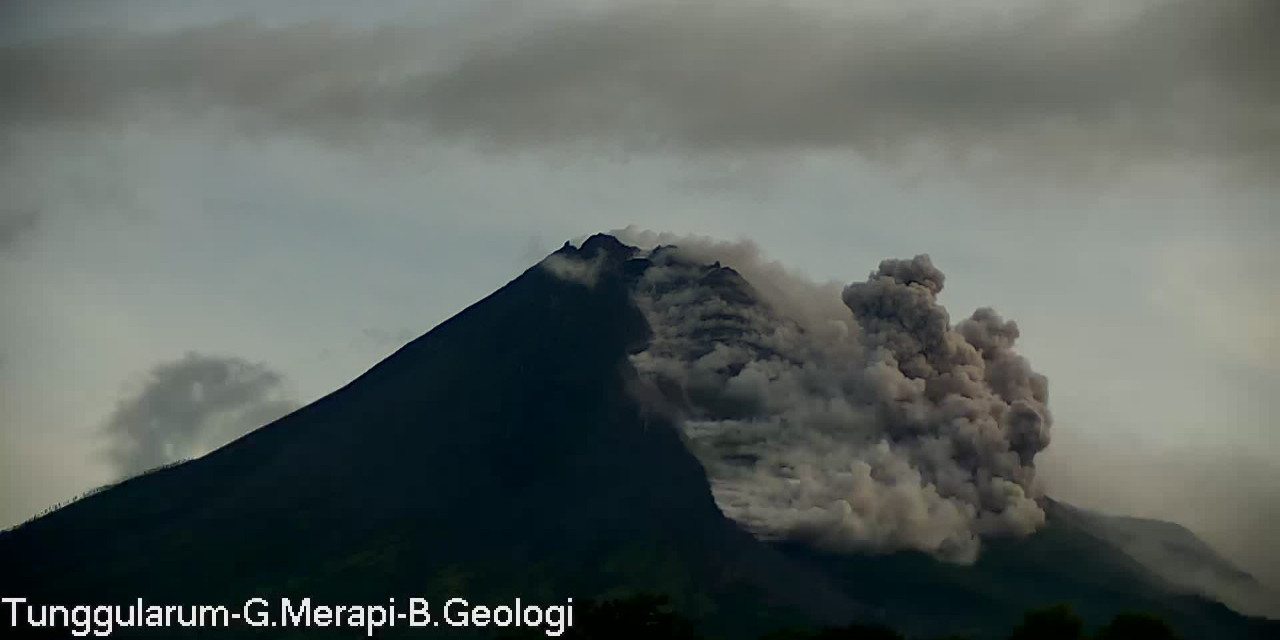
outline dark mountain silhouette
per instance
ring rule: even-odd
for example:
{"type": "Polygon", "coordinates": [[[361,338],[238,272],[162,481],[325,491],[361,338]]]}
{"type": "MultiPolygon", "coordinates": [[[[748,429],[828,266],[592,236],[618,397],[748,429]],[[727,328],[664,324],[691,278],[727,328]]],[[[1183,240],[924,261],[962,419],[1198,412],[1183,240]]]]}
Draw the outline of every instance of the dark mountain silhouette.
{"type": "MultiPolygon", "coordinates": [[[[1175,595],[1156,576],[1049,504],[1049,526],[1031,538],[993,543],[975,567],[944,564],[921,554],[855,555],[820,552],[798,543],[762,543],[723,515],[712,498],[706,475],[671,423],[641,408],[628,391],[636,376],[627,359],[649,340],[649,328],[629,295],[630,284],[647,262],[610,236],[595,236],[578,248],[568,246],[556,253],[598,266],[590,288],[536,267],[394,354],[342,389],[199,459],[124,481],[0,536],[0,595],[25,597],[36,603],[177,603],[238,605],[253,596],[308,598],[327,603],[376,603],[416,595],[434,599],[457,595],[479,603],[507,603],[514,597],[550,603],[646,592],[663,593],[707,631],[725,637],[751,637],[785,625],[887,622],[911,632],[964,631],[979,637],[1002,636],[1028,607],[1069,601],[1089,622],[1099,624],[1125,609],[1164,615],[1189,638],[1251,638],[1276,629],[1199,598],[1175,595]]],[[[317,629],[275,630],[265,637],[315,637],[317,629]]],[[[250,630],[203,630],[203,637],[232,637],[250,630]]],[[[180,628],[142,636],[185,637],[180,628]]],[[[384,630],[384,638],[417,631],[400,627],[384,630]]]]}
{"type": "Polygon", "coordinates": [[[1182,589],[1223,601],[1236,609],[1247,613],[1258,612],[1275,616],[1280,612],[1280,594],[1275,594],[1253,576],[1237,567],[1183,526],[1174,523],[1151,519],[1112,515],[1069,507],[1067,513],[1088,530],[1119,548],[1162,578],[1182,589]]]}
{"type": "Polygon", "coordinates": [[[1277,623],[1247,618],[1218,603],[1186,594],[1113,545],[1078,525],[1072,518],[1074,508],[1046,498],[1047,527],[1025,539],[992,540],[975,566],[945,565],[921,554],[902,553],[886,556],[824,554],[794,543],[781,546],[791,557],[808,559],[812,566],[824,566],[826,575],[843,579],[844,592],[876,610],[903,630],[922,636],[958,632],[986,638],[999,619],[1008,624],[1010,612],[1045,606],[1052,603],[1069,603],[1092,629],[1101,626],[1117,614],[1134,611],[1151,612],[1169,621],[1186,638],[1276,637],[1277,623]]]}

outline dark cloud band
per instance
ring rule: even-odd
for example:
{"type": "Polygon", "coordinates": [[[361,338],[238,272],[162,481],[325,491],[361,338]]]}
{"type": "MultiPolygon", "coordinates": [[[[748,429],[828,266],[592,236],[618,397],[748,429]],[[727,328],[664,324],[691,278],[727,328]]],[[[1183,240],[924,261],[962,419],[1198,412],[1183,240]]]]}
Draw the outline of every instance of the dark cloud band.
{"type": "Polygon", "coordinates": [[[723,150],[848,149],[876,158],[895,158],[920,151],[961,161],[992,157],[1061,168],[1112,167],[1173,159],[1210,163],[1234,172],[1273,174],[1280,154],[1280,51],[1273,35],[1280,27],[1280,6],[1268,0],[1163,0],[1132,17],[1089,19],[1090,3],[1032,3],[1004,17],[964,22],[918,13],[872,16],[813,5],[707,0],[699,2],[646,2],[555,12],[526,24],[444,37],[441,29],[406,27],[365,31],[313,25],[278,28],[235,22],[168,35],[94,34],[0,48],[0,75],[11,90],[0,111],[0,127],[112,118],[155,102],[201,112],[228,108],[243,122],[290,128],[326,138],[380,125],[404,125],[501,146],[521,146],[596,139],[637,149],[723,150]]]}

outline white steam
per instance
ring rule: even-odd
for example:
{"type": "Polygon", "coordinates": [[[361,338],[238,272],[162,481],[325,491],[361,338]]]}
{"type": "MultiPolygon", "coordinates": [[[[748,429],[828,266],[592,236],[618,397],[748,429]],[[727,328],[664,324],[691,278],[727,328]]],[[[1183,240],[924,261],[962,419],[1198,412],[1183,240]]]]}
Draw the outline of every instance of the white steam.
{"type": "Polygon", "coordinates": [[[577,283],[593,289],[598,279],[602,265],[602,260],[598,257],[594,259],[581,260],[554,252],[539,263],[539,265],[557,277],[561,279],[577,283]]]}

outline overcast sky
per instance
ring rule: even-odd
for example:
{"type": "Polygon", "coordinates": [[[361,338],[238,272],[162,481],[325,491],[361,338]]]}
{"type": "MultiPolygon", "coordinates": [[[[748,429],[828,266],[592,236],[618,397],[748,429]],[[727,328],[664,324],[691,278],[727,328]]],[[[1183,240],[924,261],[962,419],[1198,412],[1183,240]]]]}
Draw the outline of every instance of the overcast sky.
{"type": "Polygon", "coordinates": [[[1087,507],[1181,521],[1258,576],[1280,585],[1272,522],[1280,522],[1280,253],[1280,205],[1274,184],[1280,176],[1280,3],[1263,0],[976,0],[752,2],[743,0],[333,3],[19,0],[0,11],[0,361],[0,525],[14,524],[47,506],[158,460],[199,454],[216,440],[336,389],[412,338],[494,290],[570,238],[627,226],[756,242],[773,258],[817,280],[861,281],[882,258],[929,253],[948,278],[942,299],[956,319],[989,304],[1020,323],[1022,352],[1049,378],[1054,442],[1039,463],[1050,494],[1087,507]]]}

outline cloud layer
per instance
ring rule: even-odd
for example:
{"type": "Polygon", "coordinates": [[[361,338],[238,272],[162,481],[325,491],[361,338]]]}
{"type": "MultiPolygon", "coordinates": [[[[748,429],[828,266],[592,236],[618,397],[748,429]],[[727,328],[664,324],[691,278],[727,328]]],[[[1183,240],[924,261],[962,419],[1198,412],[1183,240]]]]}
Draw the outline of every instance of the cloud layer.
{"type": "Polygon", "coordinates": [[[1202,155],[1249,164],[1274,160],[1279,130],[1273,116],[1280,94],[1274,29],[1280,26],[1280,8],[1265,0],[1230,0],[1212,3],[1182,0],[1156,3],[1135,17],[1090,20],[1089,3],[1027,3],[1022,9],[969,22],[918,11],[873,16],[811,3],[636,2],[570,19],[473,55],[432,82],[426,91],[428,113],[447,126],[518,142],[587,134],[616,135],[633,144],[664,143],[710,149],[854,148],[870,154],[904,152],[911,143],[929,143],[961,153],[1001,150],[1073,160],[1095,153],[1130,162],[1169,153],[1202,155]]]}
{"type": "Polygon", "coordinates": [[[120,402],[102,428],[109,441],[107,455],[121,475],[131,475],[180,459],[201,455],[294,410],[297,404],[284,396],[281,376],[262,365],[235,358],[188,353],[181,359],[156,365],[138,391],[120,402]]]}
{"type": "Polygon", "coordinates": [[[913,549],[962,563],[976,560],[982,536],[1028,535],[1045,522],[1036,497],[1034,457],[1048,445],[1047,382],[1012,350],[1019,328],[988,308],[953,326],[945,309],[935,301],[945,279],[926,257],[884,261],[869,278],[843,289],[843,313],[817,299],[834,292],[787,274],[775,265],[761,265],[748,245],[721,245],[690,239],[649,253],[650,266],[636,286],[635,297],[656,333],[650,347],[632,358],[636,367],[652,384],[644,399],[664,398],[664,411],[677,416],[691,447],[705,465],[718,503],[725,513],[765,537],[802,538],[830,548],[886,551],[913,549]],[[761,277],[761,289],[735,270],[698,259],[719,250],[725,260],[761,277]]]}
{"type": "Polygon", "coordinates": [[[293,129],[329,138],[367,127],[407,126],[506,147],[597,140],[626,147],[709,151],[848,149],[876,158],[898,158],[915,154],[981,163],[1004,158],[1010,168],[1033,162],[1054,170],[1103,169],[1172,160],[1219,164],[1240,174],[1273,176],[1280,150],[1280,51],[1273,33],[1280,27],[1280,6],[1269,0],[1151,0],[1126,13],[1100,3],[1034,2],[949,13],[938,9],[886,12],[840,4],[657,0],[648,2],[558,3],[505,20],[465,21],[439,28],[406,26],[364,30],[314,24],[272,28],[244,20],[168,34],[90,33],[0,47],[0,73],[12,96],[0,108],[0,127],[94,121],[157,105],[204,113],[228,113],[243,123],[293,129]]]}

